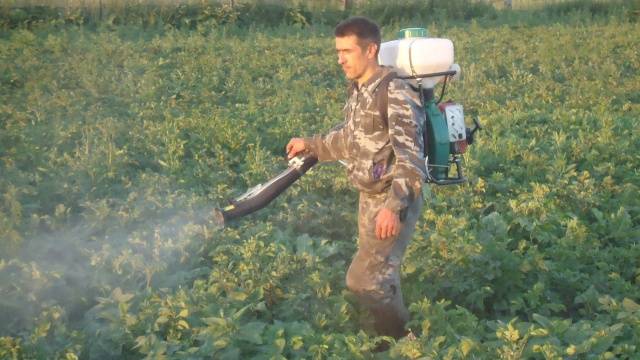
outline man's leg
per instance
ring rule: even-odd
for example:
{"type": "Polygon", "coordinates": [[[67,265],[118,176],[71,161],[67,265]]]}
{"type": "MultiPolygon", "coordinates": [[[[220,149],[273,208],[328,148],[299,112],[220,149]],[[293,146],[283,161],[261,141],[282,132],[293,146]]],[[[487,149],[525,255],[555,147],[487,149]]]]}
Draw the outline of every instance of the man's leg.
{"type": "Polygon", "coordinates": [[[358,250],[347,272],[346,279],[347,286],[357,297],[362,305],[366,306],[374,316],[376,331],[381,335],[391,336],[397,339],[405,335],[404,327],[409,318],[409,314],[404,304],[400,284],[400,266],[406,248],[415,230],[415,226],[421,212],[423,200],[421,194],[409,206],[405,217],[401,219],[400,232],[397,236],[381,240],[377,239],[375,233],[375,219],[386,198],[386,194],[372,195],[360,192],[358,223],[359,227],[358,250]]]}

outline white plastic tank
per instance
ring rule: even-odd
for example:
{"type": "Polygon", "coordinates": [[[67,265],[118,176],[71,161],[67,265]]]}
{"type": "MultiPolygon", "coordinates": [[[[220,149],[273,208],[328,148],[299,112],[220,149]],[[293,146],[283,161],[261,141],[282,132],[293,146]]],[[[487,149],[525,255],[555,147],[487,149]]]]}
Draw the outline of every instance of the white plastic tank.
{"type": "MultiPolygon", "coordinates": [[[[394,67],[399,76],[407,76],[427,74],[449,71],[454,63],[454,49],[452,41],[448,39],[440,38],[412,37],[382,43],[378,56],[379,64],[394,67]]],[[[428,88],[432,88],[445,77],[439,76],[437,77],[427,77],[422,79],[422,86],[428,88]]],[[[417,81],[410,81],[415,85],[417,81]]]]}

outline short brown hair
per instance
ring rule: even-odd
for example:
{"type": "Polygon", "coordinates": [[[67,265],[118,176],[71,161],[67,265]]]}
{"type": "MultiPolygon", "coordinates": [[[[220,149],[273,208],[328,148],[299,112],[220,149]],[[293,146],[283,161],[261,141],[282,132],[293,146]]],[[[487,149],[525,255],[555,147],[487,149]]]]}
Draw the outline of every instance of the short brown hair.
{"type": "Polygon", "coordinates": [[[366,17],[354,16],[340,22],[335,28],[334,32],[336,37],[343,37],[351,35],[355,35],[358,39],[359,46],[364,49],[368,44],[373,43],[377,45],[376,57],[380,49],[381,37],[380,27],[374,22],[366,17]]]}

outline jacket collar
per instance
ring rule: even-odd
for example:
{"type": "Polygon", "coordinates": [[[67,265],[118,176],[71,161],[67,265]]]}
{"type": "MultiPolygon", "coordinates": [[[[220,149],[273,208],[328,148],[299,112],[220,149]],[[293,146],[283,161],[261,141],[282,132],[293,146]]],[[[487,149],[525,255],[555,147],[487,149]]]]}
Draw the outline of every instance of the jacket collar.
{"type": "Polygon", "coordinates": [[[385,75],[392,71],[392,68],[387,66],[381,65],[377,71],[364,83],[360,86],[358,86],[357,81],[351,81],[351,89],[353,90],[366,92],[370,94],[373,94],[378,86],[385,75]]]}

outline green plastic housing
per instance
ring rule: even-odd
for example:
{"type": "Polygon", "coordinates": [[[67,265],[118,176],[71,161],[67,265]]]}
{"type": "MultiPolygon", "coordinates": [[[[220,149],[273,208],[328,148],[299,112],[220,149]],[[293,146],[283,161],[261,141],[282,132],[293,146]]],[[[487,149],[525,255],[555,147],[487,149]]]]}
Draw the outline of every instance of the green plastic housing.
{"type": "Polygon", "coordinates": [[[428,141],[427,149],[429,170],[431,175],[438,180],[443,180],[448,178],[449,162],[449,152],[450,148],[449,139],[449,134],[446,120],[436,104],[435,100],[425,100],[425,111],[427,115],[426,124],[427,137],[428,141]]]}
{"type": "Polygon", "coordinates": [[[428,36],[427,31],[425,28],[419,28],[415,27],[417,28],[407,28],[403,29],[398,32],[398,39],[410,38],[421,37],[426,37],[428,36]]]}

